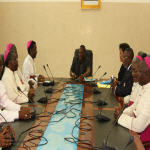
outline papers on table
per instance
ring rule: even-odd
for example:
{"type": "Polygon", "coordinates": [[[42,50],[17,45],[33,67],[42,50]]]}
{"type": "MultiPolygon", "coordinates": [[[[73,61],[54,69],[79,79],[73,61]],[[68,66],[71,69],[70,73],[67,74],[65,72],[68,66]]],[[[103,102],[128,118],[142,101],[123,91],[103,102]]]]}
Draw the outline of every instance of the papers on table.
{"type": "Polygon", "coordinates": [[[84,81],[87,82],[92,82],[96,80],[97,79],[91,78],[84,77],[84,81]]]}
{"type": "MultiPolygon", "coordinates": [[[[110,82],[111,84],[111,78],[110,80],[99,82],[97,82],[97,87],[100,88],[110,88],[111,87],[110,82]]],[[[84,77],[85,82],[93,82],[97,80],[95,79],[91,77],[92,78],[88,77],[84,77]]]]}
{"type": "Polygon", "coordinates": [[[97,87],[100,88],[110,88],[111,86],[112,85],[106,84],[102,84],[99,82],[97,82],[97,87]]]}
{"type": "Polygon", "coordinates": [[[100,84],[110,84],[111,83],[111,79],[106,81],[100,82],[100,84]]]}

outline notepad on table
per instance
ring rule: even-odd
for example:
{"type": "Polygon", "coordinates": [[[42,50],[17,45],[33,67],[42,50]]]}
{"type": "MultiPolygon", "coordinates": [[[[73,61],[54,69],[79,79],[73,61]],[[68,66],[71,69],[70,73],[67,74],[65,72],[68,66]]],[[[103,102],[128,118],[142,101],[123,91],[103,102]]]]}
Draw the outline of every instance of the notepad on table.
{"type": "Polygon", "coordinates": [[[101,82],[97,82],[97,87],[100,88],[110,88],[111,86],[112,85],[106,84],[101,84],[101,82]]]}

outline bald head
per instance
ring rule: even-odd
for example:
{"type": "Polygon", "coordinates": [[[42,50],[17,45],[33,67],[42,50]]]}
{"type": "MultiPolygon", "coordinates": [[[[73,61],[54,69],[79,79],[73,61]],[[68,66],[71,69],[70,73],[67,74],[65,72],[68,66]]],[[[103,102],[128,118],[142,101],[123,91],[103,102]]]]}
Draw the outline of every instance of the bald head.
{"type": "Polygon", "coordinates": [[[145,62],[146,61],[141,61],[139,64],[139,84],[142,86],[148,84],[150,81],[150,68],[148,68],[148,67],[145,62]]]}

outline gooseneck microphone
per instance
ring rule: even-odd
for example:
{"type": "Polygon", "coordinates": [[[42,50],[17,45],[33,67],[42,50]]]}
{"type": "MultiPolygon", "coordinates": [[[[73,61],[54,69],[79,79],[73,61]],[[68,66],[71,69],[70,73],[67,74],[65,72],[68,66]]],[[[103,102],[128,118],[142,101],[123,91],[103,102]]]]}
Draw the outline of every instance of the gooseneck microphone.
{"type": "MultiPolygon", "coordinates": [[[[23,95],[29,99],[29,104],[30,103],[34,104],[32,103],[34,103],[34,101],[28,98],[26,94],[23,92],[19,86],[17,86],[18,91],[20,91],[23,95]]],[[[33,106],[33,110],[30,114],[32,119],[34,119],[36,116],[36,111],[34,106],[33,106]]]]}
{"type": "Polygon", "coordinates": [[[100,77],[98,80],[99,82],[107,73],[108,72],[103,72],[105,73],[101,76],[100,77]]]}
{"type": "MultiPolygon", "coordinates": [[[[103,100],[99,99],[97,102],[97,105],[100,106],[107,105],[107,103],[103,100]]],[[[105,73],[99,78],[99,82],[107,73],[108,72],[103,72],[105,73]]],[[[106,88],[108,86],[107,84],[106,88]]]]}
{"type": "Polygon", "coordinates": [[[29,99],[25,93],[23,92],[19,86],[17,86],[17,90],[21,92],[26,98],[28,98],[29,102],[30,103],[34,103],[34,101],[30,99],[29,99]]]}
{"type": "MultiPolygon", "coordinates": [[[[97,103],[98,106],[101,106],[101,109],[96,117],[99,122],[106,122],[111,121],[109,120],[111,119],[106,116],[102,115],[102,113],[103,105],[107,105],[107,103],[106,102],[102,100],[98,100],[97,103]]],[[[106,94],[105,98],[107,98],[109,93],[109,89],[108,92],[106,94]]],[[[108,86],[107,84],[106,87],[108,86]]]]}
{"type": "Polygon", "coordinates": [[[53,82],[52,80],[52,82],[53,84],[51,85],[55,85],[54,78],[50,68],[48,64],[46,65],[52,77],[53,82]]]}
{"type": "MultiPolygon", "coordinates": [[[[105,141],[103,146],[102,149],[103,150],[117,150],[117,149],[113,147],[107,146],[108,144],[108,139],[113,129],[118,121],[118,120],[126,106],[124,105],[125,106],[121,109],[120,113],[112,126],[108,132],[106,136],[106,140],[103,141],[105,141]]],[[[128,141],[126,145],[124,146],[123,150],[127,150],[125,149],[132,143],[134,139],[133,136],[130,136],[128,141]]]]}
{"type": "Polygon", "coordinates": [[[45,97],[40,98],[38,101],[40,103],[46,104],[48,100],[48,97],[47,97],[45,88],[43,86],[45,97]]]}
{"type": "MultiPolygon", "coordinates": [[[[88,84],[93,87],[96,87],[97,86],[95,82],[95,81],[91,82],[88,84]]],[[[92,76],[92,80],[94,76],[98,71],[101,67],[101,65],[99,65],[97,69],[92,76]]]]}
{"type": "Polygon", "coordinates": [[[125,149],[134,141],[134,137],[132,136],[130,136],[128,141],[126,145],[124,146],[123,150],[127,150],[125,149]]]}
{"type": "Polygon", "coordinates": [[[45,65],[43,65],[43,67],[46,73],[49,80],[51,80],[46,69],[45,65]]]}
{"type": "MultiPolygon", "coordinates": [[[[101,93],[97,88],[97,86],[94,87],[93,85],[93,93],[96,94],[100,94],[101,93]]],[[[102,79],[107,73],[106,71],[99,79],[98,81],[102,79]]]]}
{"type": "MultiPolygon", "coordinates": [[[[51,81],[50,76],[49,76],[45,66],[44,64],[43,67],[46,73],[48,78],[49,78],[49,79],[48,83],[47,81],[43,82],[43,86],[53,86],[54,85],[54,81],[51,81]]],[[[47,93],[52,93],[52,88],[48,88],[49,89],[44,90],[46,89],[43,90],[47,93]]]]}
{"type": "Polygon", "coordinates": [[[92,76],[93,78],[94,76],[98,71],[101,67],[101,65],[99,65],[97,69],[92,76]]]}

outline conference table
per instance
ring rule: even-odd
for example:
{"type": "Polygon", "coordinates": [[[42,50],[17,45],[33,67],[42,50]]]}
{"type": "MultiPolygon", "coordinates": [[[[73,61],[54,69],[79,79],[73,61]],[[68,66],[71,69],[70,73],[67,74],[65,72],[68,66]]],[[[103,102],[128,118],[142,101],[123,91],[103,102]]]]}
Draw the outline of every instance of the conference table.
{"type": "MultiPolygon", "coordinates": [[[[15,144],[8,149],[11,150],[35,150],[33,149],[42,150],[83,150],[100,149],[105,142],[106,141],[106,137],[111,130],[107,142],[109,146],[115,147],[119,150],[123,150],[124,147],[127,143],[130,137],[129,131],[126,129],[118,125],[119,124],[114,125],[114,107],[119,105],[112,92],[111,88],[100,88],[97,90],[101,91],[101,94],[93,94],[93,87],[87,83],[80,83],[67,78],[55,78],[55,85],[53,86],[44,87],[41,85],[36,89],[35,93],[34,104],[23,104],[30,107],[34,107],[36,111],[36,117],[30,120],[22,121],[24,120],[18,120],[10,124],[14,128],[16,139],[15,144]],[[102,115],[104,115],[110,118],[110,121],[106,122],[100,122],[97,120],[96,115],[101,112],[102,115]],[[99,99],[104,100],[109,104],[102,107],[98,107],[96,103],[99,99]],[[40,98],[47,96],[48,100],[47,104],[42,104],[37,102],[40,98]],[[53,92],[45,95],[44,91],[49,88],[53,88],[53,92]]],[[[125,150],[136,150],[133,142],[125,150]]]]}

